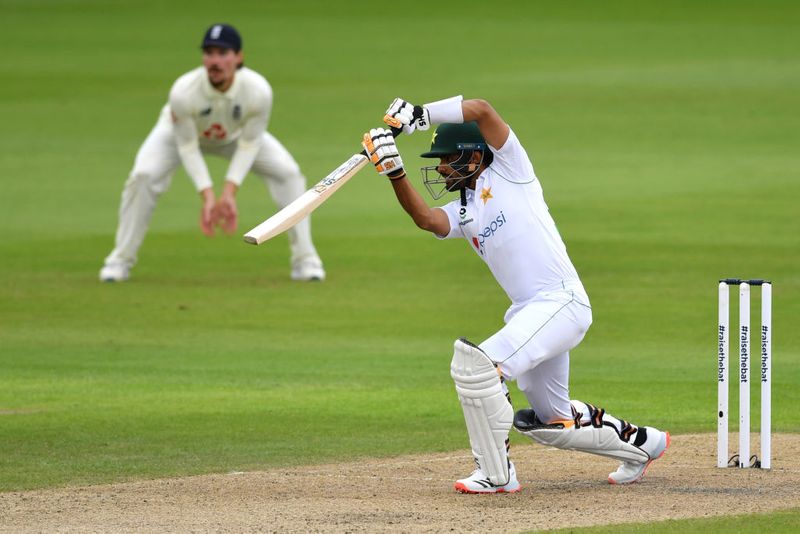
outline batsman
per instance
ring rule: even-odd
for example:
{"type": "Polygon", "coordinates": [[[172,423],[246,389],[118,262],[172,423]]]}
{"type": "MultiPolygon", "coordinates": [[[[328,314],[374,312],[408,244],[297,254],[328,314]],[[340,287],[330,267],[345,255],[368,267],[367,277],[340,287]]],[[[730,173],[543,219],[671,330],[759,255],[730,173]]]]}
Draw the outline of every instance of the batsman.
{"type": "Polygon", "coordinates": [[[423,182],[435,200],[452,191],[458,197],[441,207],[430,208],[409,181],[391,131],[380,128],[364,134],[362,144],[379,173],[387,176],[400,204],[418,226],[440,239],[462,238],[487,266],[511,301],[500,331],[478,344],[463,338],[456,340],[450,370],[464,414],[470,444],[477,468],[468,476],[455,482],[455,490],[466,494],[511,493],[521,490],[509,452],[508,434],[512,426],[538,443],[563,449],[576,450],[620,460],[620,466],[607,476],[610,484],[630,484],[640,481],[651,462],[663,455],[670,442],[669,434],[652,427],[636,426],[589,403],[569,399],[569,352],[581,342],[593,320],[590,301],[543,198],[542,187],[526,152],[514,132],[489,103],[478,99],[465,100],[458,96],[419,106],[397,98],[386,111],[385,122],[410,134],[437,124],[429,150],[420,157],[438,159],[439,163],[421,168],[423,182]],[[515,380],[531,407],[513,412],[506,381],[515,380]]]}

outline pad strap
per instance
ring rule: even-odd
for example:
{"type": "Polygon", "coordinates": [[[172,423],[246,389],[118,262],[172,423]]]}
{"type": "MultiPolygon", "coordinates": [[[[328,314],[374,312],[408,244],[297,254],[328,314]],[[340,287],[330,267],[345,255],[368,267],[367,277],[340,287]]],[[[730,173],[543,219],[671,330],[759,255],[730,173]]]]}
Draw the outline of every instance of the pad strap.
{"type": "Polygon", "coordinates": [[[517,411],[514,420],[514,428],[541,444],[569,450],[576,450],[595,454],[623,461],[642,463],[650,460],[649,455],[638,446],[627,441],[637,430],[631,425],[623,430],[626,440],[614,423],[620,420],[606,415],[603,409],[590,410],[591,422],[581,425],[579,416],[568,424],[561,422],[549,424],[542,423],[531,408],[517,411]]]}

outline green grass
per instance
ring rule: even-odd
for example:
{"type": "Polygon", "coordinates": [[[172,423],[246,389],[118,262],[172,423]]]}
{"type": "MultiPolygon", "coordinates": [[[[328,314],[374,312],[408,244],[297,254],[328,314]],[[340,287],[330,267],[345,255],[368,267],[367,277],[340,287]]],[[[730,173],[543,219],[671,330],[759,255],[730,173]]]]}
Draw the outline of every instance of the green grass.
{"type": "MultiPolygon", "coordinates": [[[[291,284],[285,236],[256,249],[235,238],[204,239],[196,227],[198,200],[182,170],[160,202],[131,283],[101,286],[96,273],[112,245],[119,194],[137,148],[153,124],[175,77],[199,63],[198,44],[204,27],[219,19],[237,24],[244,35],[246,63],[269,77],[276,95],[270,129],[295,155],[311,183],[357,150],[361,132],[378,124],[387,103],[398,94],[420,103],[456,94],[489,99],[509,122],[533,157],[547,200],[593,301],[595,325],[572,357],[571,393],[631,420],[666,427],[676,433],[714,430],[716,281],[721,276],[761,276],[775,280],[773,430],[799,432],[800,332],[792,324],[800,314],[800,225],[797,221],[800,69],[797,5],[791,2],[662,2],[652,6],[634,2],[511,2],[489,9],[485,3],[416,2],[391,16],[356,5],[320,2],[247,2],[1,1],[7,50],[0,68],[2,194],[0,208],[0,491],[464,449],[466,438],[448,370],[452,340],[462,335],[480,341],[498,329],[508,301],[464,243],[440,243],[416,230],[401,211],[385,181],[364,171],[314,215],[314,237],[330,276],[324,284],[291,284]]],[[[241,228],[246,230],[275,209],[258,180],[251,175],[240,194],[241,228]]],[[[407,165],[415,168],[428,135],[400,139],[407,165]]],[[[225,163],[211,160],[212,175],[220,177],[225,163]]]]}
{"type": "Polygon", "coordinates": [[[691,532],[716,533],[761,533],[765,532],[776,533],[785,533],[797,532],[800,527],[800,509],[791,509],[777,512],[685,520],[671,520],[655,522],[617,525],[604,527],[572,528],[552,530],[547,532],[569,533],[618,534],[691,532]]]}

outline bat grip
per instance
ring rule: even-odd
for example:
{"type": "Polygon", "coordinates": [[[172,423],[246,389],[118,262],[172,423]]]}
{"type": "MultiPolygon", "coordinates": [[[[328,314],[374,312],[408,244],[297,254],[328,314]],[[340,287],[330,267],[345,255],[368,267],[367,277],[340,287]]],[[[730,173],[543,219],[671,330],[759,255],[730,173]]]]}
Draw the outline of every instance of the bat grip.
{"type": "MultiPolygon", "coordinates": [[[[402,132],[402,128],[397,128],[389,126],[392,134],[394,138],[398,137],[402,132]]],[[[368,157],[368,155],[365,150],[363,150],[359,153],[361,154],[367,157],[368,157]]]]}

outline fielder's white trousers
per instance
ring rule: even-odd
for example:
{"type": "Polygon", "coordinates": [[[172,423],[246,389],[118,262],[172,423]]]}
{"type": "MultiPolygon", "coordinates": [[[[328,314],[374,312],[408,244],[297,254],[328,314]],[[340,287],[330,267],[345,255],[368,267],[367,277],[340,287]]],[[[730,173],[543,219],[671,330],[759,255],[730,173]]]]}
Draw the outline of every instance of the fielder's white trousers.
{"type": "MultiPolygon", "coordinates": [[[[105,260],[106,265],[120,264],[132,267],[136,262],[138,251],[143,241],[159,196],[169,188],[174,173],[181,163],[169,115],[162,115],[138,151],[133,168],[124,186],[119,213],[119,222],[115,239],[115,248],[105,260]]],[[[264,132],[261,145],[251,169],[253,173],[263,178],[278,208],[282,208],[306,191],[306,181],[293,157],[279,141],[268,132],[264,132]]],[[[307,217],[288,231],[292,260],[316,253],[311,237],[309,221],[307,217]]],[[[203,153],[230,159],[236,148],[236,142],[216,147],[200,147],[203,153]]]]}
{"type": "Polygon", "coordinates": [[[506,379],[516,380],[519,387],[542,422],[572,419],[569,391],[569,351],[580,343],[592,322],[592,316],[588,297],[579,281],[566,281],[547,288],[511,316],[506,318],[506,325],[498,332],[479,345],[481,349],[497,364],[506,379]]]}

